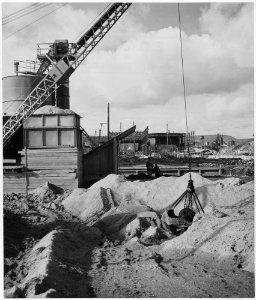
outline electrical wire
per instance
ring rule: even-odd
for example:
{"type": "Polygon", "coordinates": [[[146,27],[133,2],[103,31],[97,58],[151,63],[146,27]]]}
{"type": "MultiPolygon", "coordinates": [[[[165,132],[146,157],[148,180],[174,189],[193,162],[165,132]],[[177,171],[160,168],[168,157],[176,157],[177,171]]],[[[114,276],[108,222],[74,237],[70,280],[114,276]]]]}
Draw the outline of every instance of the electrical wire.
{"type": "Polygon", "coordinates": [[[191,157],[189,144],[188,133],[188,129],[187,112],[186,95],[185,79],[184,72],[184,65],[183,52],[183,48],[181,32],[181,21],[179,4],[178,2],[178,8],[179,26],[179,33],[181,49],[180,55],[181,54],[182,75],[183,91],[184,100],[185,112],[186,127],[187,137],[188,153],[189,167],[189,171],[190,181],[191,179],[191,157]]]}
{"type": "Polygon", "coordinates": [[[6,20],[3,20],[2,25],[6,25],[17,20],[30,14],[38,10],[46,7],[53,4],[54,3],[49,3],[43,4],[43,3],[41,4],[32,10],[29,11],[17,16],[14,16],[6,20]]]}
{"type": "Polygon", "coordinates": [[[7,39],[18,32],[19,32],[28,27],[32,25],[42,19],[56,11],[62,7],[68,4],[69,3],[66,3],[62,4],[58,7],[50,12],[44,15],[32,22],[28,24],[16,31],[11,34],[2,40],[6,40],[7,39]]]}

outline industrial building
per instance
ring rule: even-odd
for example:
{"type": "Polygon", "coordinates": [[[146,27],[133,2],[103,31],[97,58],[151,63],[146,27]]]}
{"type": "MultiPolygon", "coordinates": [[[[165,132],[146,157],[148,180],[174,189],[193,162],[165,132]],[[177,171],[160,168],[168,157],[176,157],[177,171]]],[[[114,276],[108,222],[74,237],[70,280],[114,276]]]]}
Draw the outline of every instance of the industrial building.
{"type": "Polygon", "coordinates": [[[150,143],[150,147],[153,151],[161,153],[169,152],[171,153],[175,151],[179,151],[179,152],[184,150],[186,141],[186,134],[184,133],[176,133],[172,132],[174,133],[149,133],[148,135],[148,139],[150,143]]]}
{"type": "MultiPolygon", "coordinates": [[[[119,153],[133,153],[137,151],[141,151],[144,153],[148,152],[149,149],[148,144],[148,127],[146,127],[144,131],[136,131],[120,140],[119,147],[119,153]]],[[[94,144],[102,145],[104,143],[108,140],[107,136],[92,136],[90,137],[94,144]]],[[[122,132],[110,132],[110,137],[113,138],[119,135],[122,132]]]]}
{"type": "Polygon", "coordinates": [[[113,3],[75,43],[70,43],[66,40],[57,40],[51,44],[37,44],[37,61],[14,61],[15,76],[3,77],[3,125],[4,187],[4,192],[10,191],[23,192],[30,190],[47,181],[65,188],[86,187],[109,174],[118,172],[118,152],[132,152],[141,151],[145,154],[150,154],[151,151],[166,151],[183,150],[185,143],[185,133],[171,133],[167,134],[157,133],[148,134],[148,128],[141,132],[135,132],[136,125],[121,133],[110,133],[107,139],[102,138],[98,142],[87,134],[86,130],[80,126],[80,115],[70,109],[69,79],[72,74],[129,7],[132,3],[113,3]]]}
{"type": "MultiPolygon", "coordinates": [[[[70,43],[66,40],[57,40],[52,44],[37,44],[37,61],[14,62],[16,76],[3,77],[3,141],[4,171],[3,182],[4,192],[26,192],[48,181],[64,188],[85,187],[111,173],[117,173],[118,167],[118,144],[121,139],[135,131],[136,126],[109,140],[102,146],[92,150],[88,153],[88,145],[83,147],[85,140],[91,140],[85,129],[80,126],[80,115],[70,110],[69,87],[69,77],[113,26],[129,7],[132,3],[114,3],[102,14],[98,18],[90,28],[80,37],[76,43],[70,43]],[[103,159],[100,166],[96,162],[100,155],[103,159]]],[[[96,146],[92,142],[91,149],[96,146]]]]}

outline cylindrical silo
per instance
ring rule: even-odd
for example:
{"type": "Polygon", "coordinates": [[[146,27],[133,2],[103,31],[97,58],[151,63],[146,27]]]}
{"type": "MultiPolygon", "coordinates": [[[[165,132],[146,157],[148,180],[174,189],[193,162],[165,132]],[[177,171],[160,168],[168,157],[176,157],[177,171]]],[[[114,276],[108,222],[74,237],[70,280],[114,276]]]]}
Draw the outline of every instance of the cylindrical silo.
{"type": "Polygon", "coordinates": [[[58,88],[57,93],[57,107],[64,109],[70,109],[70,103],[69,98],[70,100],[69,91],[69,80],[67,80],[58,88]]]}
{"type": "MultiPolygon", "coordinates": [[[[4,77],[2,82],[3,92],[3,114],[7,116],[13,115],[21,104],[26,98],[33,89],[39,82],[44,77],[35,75],[21,75],[17,76],[12,76],[4,77]]],[[[54,105],[53,97],[54,96],[50,96],[43,105],[54,105]]]]}
{"type": "MultiPolygon", "coordinates": [[[[12,76],[4,77],[2,81],[3,98],[3,106],[2,104],[3,112],[3,124],[16,112],[18,108],[30,93],[43,77],[34,75],[21,75],[17,76],[12,76]]],[[[4,146],[3,153],[4,159],[14,159],[19,160],[20,155],[17,153],[23,149],[23,130],[21,126],[15,133],[5,147],[4,146]]],[[[53,102],[54,97],[50,96],[42,105],[54,105],[54,100],[53,102]]]]}
{"type": "MultiPolygon", "coordinates": [[[[33,75],[20,75],[16,76],[10,76],[4,77],[2,81],[3,93],[3,124],[7,121],[9,117],[13,115],[21,104],[35,87],[43,78],[43,76],[33,75]]],[[[57,89],[57,93],[53,93],[42,105],[55,105],[59,107],[59,108],[68,109],[70,108],[69,101],[69,81],[67,80],[57,89]],[[55,101],[55,96],[57,95],[57,101],[55,101]]],[[[4,158],[15,158],[19,157],[18,151],[22,150],[23,146],[23,131],[21,127],[13,136],[9,142],[4,149],[4,158]]]]}

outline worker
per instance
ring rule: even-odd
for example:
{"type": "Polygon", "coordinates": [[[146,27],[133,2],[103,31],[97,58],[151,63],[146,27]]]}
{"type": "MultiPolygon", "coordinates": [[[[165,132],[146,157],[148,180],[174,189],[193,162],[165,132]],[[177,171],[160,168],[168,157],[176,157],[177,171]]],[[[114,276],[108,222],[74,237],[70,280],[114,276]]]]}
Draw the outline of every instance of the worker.
{"type": "Polygon", "coordinates": [[[150,157],[149,157],[146,163],[147,172],[150,177],[154,172],[154,166],[152,162],[152,158],[150,157]]]}
{"type": "Polygon", "coordinates": [[[161,176],[161,172],[159,166],[156,164],[155,163],[154,169],[155,177],[157,178],[161,176]]]}

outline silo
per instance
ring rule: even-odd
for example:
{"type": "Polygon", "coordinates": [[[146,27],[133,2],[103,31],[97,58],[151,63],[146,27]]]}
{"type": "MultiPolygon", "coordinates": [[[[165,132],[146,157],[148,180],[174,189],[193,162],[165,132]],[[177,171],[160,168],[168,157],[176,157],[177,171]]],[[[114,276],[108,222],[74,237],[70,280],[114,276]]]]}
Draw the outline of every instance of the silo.
{"type": "MultiPolygon", "coordinates": [[[[10,76],[4,77],[2,81],[3,93],[3,103],[2,107],[3,115],[3,124],[16,112],[18,108],[43,77],[44,76],[32,75],[20,75],[16,76],[10,76]]],[[[4,158],[16,158],[19,156],[17,152],[23,149],[23,131],[21,127],[13,136],[9,142],[4,149],[4,158]]],[[[59,108],[68,109],[70,108],[69,101],[69,82],[67,79],[57,90],[57,105],[59,108]]],[[[55,93],[53,93],[43,104],[42,106],[47,105],[55,105],[55,93]]]]}
{"type": "Polygon", "coordinates": [[[70,105],[69,86],[69,80],[66,80],[57,90],[57,107],[64,109],[70,109],[70,105]]]}
{"type": "MultiPolygon", "coordinates": [[[[4,77],[2,81],[3,95],[3,103],[2,107],[3,115],[3,124],[16,112],[18,108],[26,98],[33,89],[39,82],[43,77],[34,75],[21,75],[17,76],[12,76],[4,77]]],[[[19,159],[20,155],[17,153],[23,149],[23,129],[22,127],[17,130],[3,150],[4,159],[19,159]]],[[[54,97],[50,96],[43,105],[53,105],[54,103],[53,101],[54,97]]]]}
{"type": "MultiPolygon", "coordinates": [[[[4,77],[2,82],[3,92],[3,115],[10,116],[14,114],[18,108],[26,98],[33,89],[39,82],[44,77],[33,75],[21,75],[17,76],[12,76],[4,77]]],[[[43,105],[54,105],[54,100],[53,102],[54,97],[50,96],[43,105]]]]}

